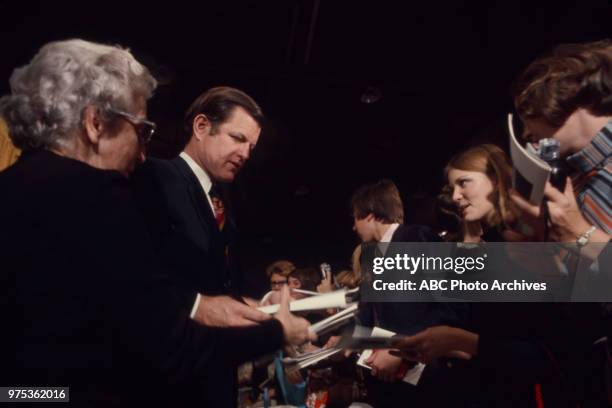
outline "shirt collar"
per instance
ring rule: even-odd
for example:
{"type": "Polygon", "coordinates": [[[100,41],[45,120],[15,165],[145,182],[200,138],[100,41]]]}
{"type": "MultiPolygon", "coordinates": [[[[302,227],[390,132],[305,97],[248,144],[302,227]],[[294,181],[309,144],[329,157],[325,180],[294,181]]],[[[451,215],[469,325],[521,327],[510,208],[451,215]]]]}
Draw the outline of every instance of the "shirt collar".
{"type": "Polygon", "coordinates": [[[198,180],[204,191],[208,195],[210,191],[212,186],[212,182],[209,176],[189,155],[189,154],[184,151],[179,154],[179,155],[187,164],[193,172],[198,180]]]}
{"type": "Polygon", "coordinates": [[[393,235],[399,226],[399,224],[397,223],[392,223],[386,231],[381,238],[380,242],[391,242],[393,235]]]}
{"type": "Polygon", "coordinates": [[[602,164],[612,155],[612,121],[610,121],[601,129],[590,143],[583,149],[567,157],[568,164],[582,173],[588,172],[602,164]]]}

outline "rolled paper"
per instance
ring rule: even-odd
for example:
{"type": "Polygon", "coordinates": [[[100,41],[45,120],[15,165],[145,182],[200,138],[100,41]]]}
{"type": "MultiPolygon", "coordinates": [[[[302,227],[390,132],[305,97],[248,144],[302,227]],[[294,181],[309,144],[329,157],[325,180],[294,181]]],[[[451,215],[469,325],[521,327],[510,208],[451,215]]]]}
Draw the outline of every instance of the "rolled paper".
{"type": "MultiPolygon", "coordinates": [[[[346,290],[339,290],[333,292],[307,298],[297,300],[290,302],[290,311],[293,312],[325,309],[338,308],[347,308],[346,295],[346,290]]],[[[272,314],[277,313],[279,309],[279,305],[272,305],[268,306],[260,307],[257,309],[268,314],[272,314]]]]}

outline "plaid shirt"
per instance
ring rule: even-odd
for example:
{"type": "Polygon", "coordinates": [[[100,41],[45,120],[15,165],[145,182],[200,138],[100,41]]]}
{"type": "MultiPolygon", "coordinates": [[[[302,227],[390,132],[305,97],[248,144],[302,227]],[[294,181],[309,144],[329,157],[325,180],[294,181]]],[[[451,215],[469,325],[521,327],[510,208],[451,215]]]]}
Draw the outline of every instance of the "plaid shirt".
{"type": "Polygon", "coordinates": [[[598,133],[588,146],[567,158],[569,164],[576,172],[573,182],[577,200],[582,213],[588,221],[608,234],[612,234],[612,121],[609,121],[598,133]]]}

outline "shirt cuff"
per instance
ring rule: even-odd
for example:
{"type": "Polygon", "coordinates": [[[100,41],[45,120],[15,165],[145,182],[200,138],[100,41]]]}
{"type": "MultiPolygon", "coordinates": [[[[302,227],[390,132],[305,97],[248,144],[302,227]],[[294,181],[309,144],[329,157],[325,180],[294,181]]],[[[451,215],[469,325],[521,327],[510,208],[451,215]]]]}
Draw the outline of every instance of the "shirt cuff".
{"type": "Polygon", "coordinates": [[[201,296],[198,292],[195,301],[191,310],[190,317],[192,320],[195,317],[198,309],[201,298],[201,296]]]}

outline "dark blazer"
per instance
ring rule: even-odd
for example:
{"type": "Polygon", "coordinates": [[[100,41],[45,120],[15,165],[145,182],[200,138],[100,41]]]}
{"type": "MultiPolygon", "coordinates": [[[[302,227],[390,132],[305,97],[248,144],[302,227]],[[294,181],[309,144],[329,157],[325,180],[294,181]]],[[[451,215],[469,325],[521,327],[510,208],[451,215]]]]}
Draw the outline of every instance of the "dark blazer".
{"type": "MultiPolygon", "coordinates": [[[[178,157],[171,160],[149,159],[138,169],[132,178],[131,182],[151,236],[156,253],[164,266],[169,272],[174,284],[185,289],[186,294],[193,291],[208,295],[231,295],[239,299],[240,280],[235,252],[237,228],[226,207],[226,219],[223,231],[219,230],[212,210],[208,202],[205,192],[193,171],[182,158],[178,157]]],[[[215,407],[235,407],[237,395],[236,368],[233,364],[225,364],[211,371],[211,375],[202,391],[205,398],[211,398],[215,407]]],[[[183,305],[190,310],[194,300],[186,298],[183,305]]]]}
{"type": "MultiPolygon", "coordinates": [[[[0,318],[5,326],[0,337],[0,385],[70,386],[70,398],[77,406],[122,404],[135,406],[160,405],[164,401],[164,391],[171,389],[186,391],[200,387],[217,365],[247,361],[282,346],[282,326],[275,320],[251,328],[229,329],[212,329],[197,324],[189,318],[152,253],[149,237],[137,211],[127,182],[118,172],[96,169],[86,164],[45,151],[23,154],[17,163],[0,174],[0,242],[2,265],[0,269],[0,318]]],[[[195,299],[195,290],[181,297],[195,299]]]]}
{"type": "MultiPolygon", "coordinates": [[[[359,308],[359,323],[366,326],[377,326],[400,334],[411,335],[421,331],[429,327],[439,325],[464,326],[467,319],[467,308],[460,304],[433,302],[361,302],[359,308]]],[[[402,382],[386,383],[373,378],[367,374],[366,381],[370,402],[377,407],[396,407],[422,405],[435,407],[442,406],[454,406],[450,404],[464,399],[461,388],[456,384],[454,372],[447,367],[445,360],[440,359],[430,363],[424,372],[417,387],[402,382]],[[440,389],[446,390],[440,393],[440,389]]],[[[417,225],[400,225],[392,236],[391,242],[395,243],[404,242],[436,242],[441,240],[429,227],[417,225]]],[[[367,259],[368,244],[363,248],[362,259],[367,259]]],[[[385,256],[393,256],[387,252],[385,256]]],[[[394,250],[390,247],[388,251],[394,250]]],[[[374,244],[370,249],[375,248],[374,244]]]]}
{"type": "Polygon", "coordinates": [[[152,238],[154,247],[164,265],[171,271],[173,280],[184,287],[209,295],[226,294],[239,294],[240,280],[236,259],[236,226],[231,216],[226,212],[226,221],[223,231],[219,230],[212,210],[207,201],[206,195],[196,176],[182,158],[177,157],[171,160],[149,159],[139,167],[132,178],[132,185],[152,238]]]}
{"type": "MultiPolygon", "coordinates": [[[[414,334],[428,327],[436,325],[445,325],[462,326],[467,317],[464,306],[435,302],[374,302],[360,304],[360,323],[367,326],[376,326],[402,334],[409,335],[414,334]]],[[[429,227],[417,225],[400,225],[394,233],[391,240],[392,243],[409,242],[436,242],[441,240],[429,227]]]]}

